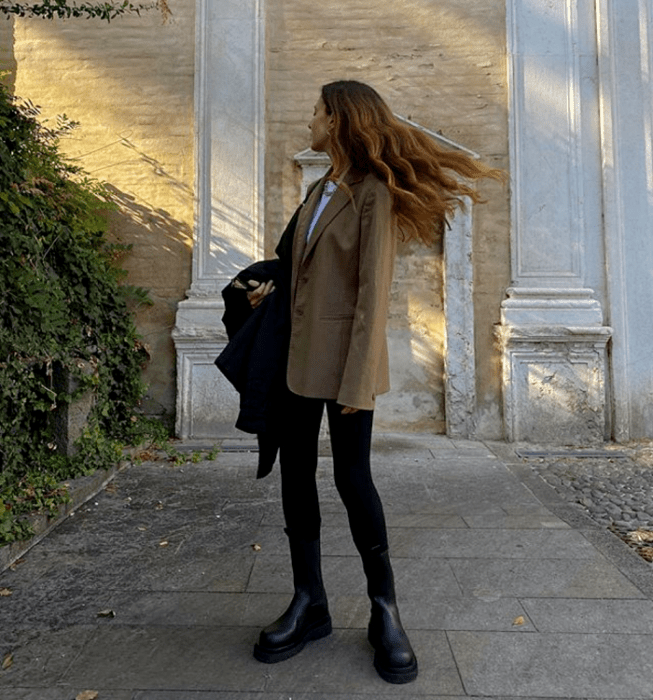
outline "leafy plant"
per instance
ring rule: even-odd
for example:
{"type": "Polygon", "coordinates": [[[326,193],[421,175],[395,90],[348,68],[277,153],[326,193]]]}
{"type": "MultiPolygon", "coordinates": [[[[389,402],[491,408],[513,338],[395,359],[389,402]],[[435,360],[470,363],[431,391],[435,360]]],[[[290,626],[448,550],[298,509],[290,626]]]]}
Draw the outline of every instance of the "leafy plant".
{"type": "Polygon", "coordinates": [[[120,15],[128,13],[136,13],[156,7],[160,3],[150,3],[146,5],[141,3],[135,4],[125,0],[117,2],[71,2],[67,0],[44,0],[40,2],[0,2],[0,12],[9,15],[16,15],[20,17],[38,17],[47,19],[91,18],[99,18],[108,22],[120,15]]]}
{"type": "Polygon", "coordinates": [[[32,510],[51,510],[62,502],[61,481],[120,461],[122,444],[140,440],[154,429],[151,421],[137,412],[145,387],[140,374],[150,355],[134,326],[133,311],[149,301],[144,289],[119,284],[125,273],[115,264],[128,247],[112,245],[107,241],[107,210],[113,208],[106,189],[59,153],[59,138],[77,125],[63,116],[53,128],[38,122],[38,108],[15,99],[0,84],[0,322],[0,544],[27,534],[21,518],[32,510]],[[86,430],[77,443],[77,454],[71,457],[58,453],[53,417],[57,410],[90,389],[96,397],[86,430]],[[58,372],[67,372],[76,378],[77,388],[61,387],[55,380],[58,372]]]}

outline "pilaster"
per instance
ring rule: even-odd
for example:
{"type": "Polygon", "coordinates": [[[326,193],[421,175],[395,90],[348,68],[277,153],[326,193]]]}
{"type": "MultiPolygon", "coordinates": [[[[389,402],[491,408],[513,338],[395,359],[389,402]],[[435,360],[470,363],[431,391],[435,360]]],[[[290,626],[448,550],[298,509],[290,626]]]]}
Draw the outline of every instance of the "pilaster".
{"type": "Polygon", "coordinates": [[[238,408],[238,396],[212,363],[227,342],[221,318],[224,310],[220,291],[237,272],[263,256],[264,69],[264,29],[263,0],[239,3],[232,0],[197,0],[195,121],[196,141],[196,184],[197,198],[191,286],[184,301],[179,304],[173,336],[177,353],[177,434],[182,438],[212,438],[231,433],[238,408]]]}
{"type": "Polygon", "coordinates": [[[653,268],[653,91],[653,0],[596,0],[600,89],[601,144],[604,208],[604,228],[607,269],[609,320],[614,329],[611,351],[611,366],[614,436],[618,441],[653,437],[653,363],[651,359],[653,344],[653,325],[650,320],[653,307],[653,287],[651,275],[653,268]]]}
{"type": "Polygon", "coordinates": [[[601,237],[595,214],[600,206],[600,187],[593,170],[597,136],[587,115],[597,108],[597,97],[588,87],[593,78],[595,49],[593,9],[588,0],[508,0],[508,50],[511,109],[510,140],[512,199],[512,285],[502,306],[502,320],[499,332],[503,353],[504,413],[507,438],[514,440],[584,444],[603,440],[606,432],[605,349],[611,330],[604,325],[599,291],[588,284],[588,280],[595,280],[601,237]]]}

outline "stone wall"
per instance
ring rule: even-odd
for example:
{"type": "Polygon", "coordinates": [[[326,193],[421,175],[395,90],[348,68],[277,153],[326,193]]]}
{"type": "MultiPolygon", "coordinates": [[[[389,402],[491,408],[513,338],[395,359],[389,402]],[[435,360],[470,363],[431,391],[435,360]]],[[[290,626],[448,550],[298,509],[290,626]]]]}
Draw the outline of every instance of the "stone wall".
{"type": "Polygon", "coordinates": [[[62,141],[63,150],[78,161],[94,177],[108,183],[120,210],[112,214],[111,233],[117,240],[134,246],[121,263],[129,272],[128,282],[148,288],[155,305],[138,311],[138,327],[151,349],[152,360],[144,378],[150,387],[145,407],[150,413],[173,412],[175,400],[174,351],[170,336],[177,304],[189,286],[192,242],[194,188],[194,0],[168,0],[172,15],[165,22],[158,10],[116,19],[109,24],[93,20],[50,21],[38,19],[0,20],[1,61],[10,66],[16,60],[15,92],[41,106],[46,119],[64,113],[81,124],[78,130],[62,141]],[[13,29],[13,54],[5,48],[11,46],[11,25],[13,29]]]}
{"type": "MultiPolygon", "coordinates": [[[[377,0],[324,0],[319,3],[267,0],[267,73],[266,250],[270,254],[286,220],[298,202],[301,177],[291,157],[308,146],[308,124],[321,84],[341,78],[358,79],[371,84],[386,98],[393,110],[481,154],[485,161],[507,168],[507,131],[505,60],[505,3],[498,0],[400,0],[390,3],[377,0]]],[[[443,357],[445,339],[442,294],[442,252],[403,245],[397,263],[389,324],[393,391],[380,399],[376,422],[385,428],[444,430],[443,357]]],[[[494,343],[493,328],[499,321],[499,308],[509,281],[509,210],[507,189],[485,182],[480,188],[490,203],[474,208],[476,352],[479,409],[475,417],[480,435],[501,436],[501,386],[500,357],[494,343]]]]}

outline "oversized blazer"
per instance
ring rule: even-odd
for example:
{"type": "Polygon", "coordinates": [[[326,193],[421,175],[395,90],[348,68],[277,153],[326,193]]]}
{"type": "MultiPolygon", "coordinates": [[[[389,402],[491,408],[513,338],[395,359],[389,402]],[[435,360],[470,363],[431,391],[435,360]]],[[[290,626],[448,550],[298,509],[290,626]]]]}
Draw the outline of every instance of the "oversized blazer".
{"type": "Polygon", "coordinates": [[[336,400],[341,405],[367,410],[374,409],[376,396],[389,390],[389,376],[386,326],[397,241],[391,197],[386,185],[373,174],[350,173],[344,180],[350,190],[339,187],[323,211],[308,241],[306,235],[322,193],[325,176],[306,201],[299,216],[293,244],[290,298],[291,324],[287,378],[289,390],[302,396],[336,400]]]}

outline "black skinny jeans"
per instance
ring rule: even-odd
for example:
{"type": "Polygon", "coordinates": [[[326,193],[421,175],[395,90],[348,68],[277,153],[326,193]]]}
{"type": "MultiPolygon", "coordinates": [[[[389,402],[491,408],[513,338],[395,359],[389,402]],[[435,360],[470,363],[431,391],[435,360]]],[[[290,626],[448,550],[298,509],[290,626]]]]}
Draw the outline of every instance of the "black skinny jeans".
{"type": "Polygon", "coordinates": [[[282,437],[280,452],[283,509],[287,527],[291,534],[299,533],[303,539],[316,539],[319,535],[321,521],[316,481],[319,430],[325,403],[327,410],[333,459],[335,485],[346,508],[354,543],[362,555],[374,548],[387,549],[387,534],[382,504],[371,475],[370,458],[373,412],[360,410],[353,414],[341,415],[342,407],[332,400],[305,398],[288,391],[286,411],[288,430],[282,437]]]}

